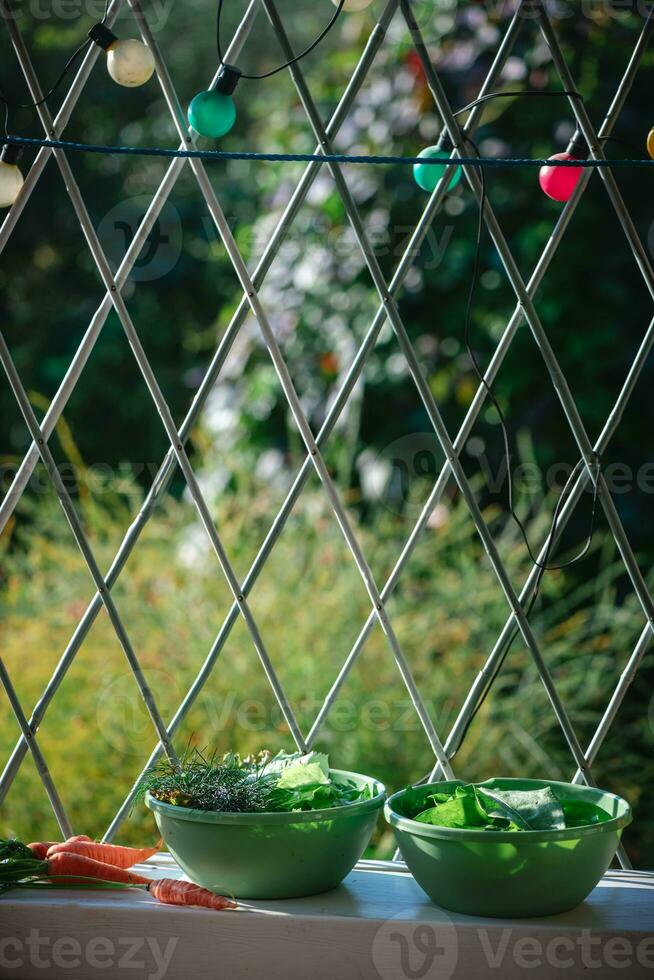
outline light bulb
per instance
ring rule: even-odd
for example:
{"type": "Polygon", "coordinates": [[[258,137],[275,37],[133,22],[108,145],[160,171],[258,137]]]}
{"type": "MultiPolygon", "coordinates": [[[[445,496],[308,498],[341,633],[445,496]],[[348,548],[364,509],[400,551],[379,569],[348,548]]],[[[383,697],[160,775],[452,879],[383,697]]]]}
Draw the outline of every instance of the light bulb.
{"type": "Polygon", "coordinates": [[[188,109],[188,120],[191,127],[200,135],[211,138],[218,138],[223,136],[231,130],[235,122],[237,113],[236,108],[232,95],[241,76],[240,70],[231,65],[222,65],[214,89],[199,93],[192,100],[188,109]]]}
{"type": "Polygon", "coordinates": [[[146,83],[153,75],[155,68],[155,62],[151,50],[142,42],[136,39],[118,39],[118,37],[101,23],[95,25],[89,32],[89,37],[107,52],[107,67],[110,77],[118,84],[125,87],[137,87],[146,83]]]}
{"type": "Polygon", "coordinates": [[[196,95],[190,103],[188,111],[188,122],[202,136],[213,138],[218,138],[223,136],[231,130],[236,119],[236,109],[233,99],[229,96],[212,90],[202,92],[196,95]]]}
{"type": "MultiPolygon", "coordinates": [[[[367,8],[372,2],[372,0],[345,0],[342,10],[346,12],[358,12],[367,8]]],[[[334,5],[338,8],[340,0],[331,0],[334,5]]]]}
{"type": "MultiPolygon", "coordinates": [[[[558,202],[565,203],[571,198],[582,175],[583,167],[561,167],[544,165],[539,172],[539,183],[542,190],[547,196],[558,202]]],[[[552,155],[548,159],[552,160],[571,161],[583,158],[586,151],[586,145],[580,134],[576,131],[565,152],[552,155]]]]}
{"type": "Polygon", "coordinates": [[[647,150],[650,158],[654,159],[654,128],[649,131],[647,139],[647,150]]]}
{"type": "MultiPolygon", "coordinates": [[[[443,165],[427,164],[414,164],[413,169],[414,180],[422,189],[428,192],[433,192],[440,180],[444,175],[448,166],[452,162],[450,157],[451,151],[440,145],[425,147],[418,155],[420,158],[441,159],[445,161],[443,165]]],[[[460,181],[462,174],[461,166],[457,166],[450,178],[448,190],[453,189],[460,181]]]]}
{"type": "MultiPolygon", "coordinates": [[[[565,203],[571,198],[583,172],[583,167],[568,167],[544,166],[540,169],[539,176],[540,187],[547,196],[558,202],[565,203]]],[[[579,159],[565,152],[552,155],[547,159],[554,160],[571,160],[579,159]]]]}
{"type": "Polygon", "coordinates": [[[20,170],[16,164],[21,152],[17,146],[7,143],[0,154],[0,207],[9,207],[14,204],[23,185],[24,179],[20,170]]]}
{"type": "Polygon", "coordinates": [[[139,40],[133,39],[118,39],[107,49],[107,65],[108,73],[117,84],[127,87],[137,87],[146,83],[153,75],[155,68],[154,58],[149,48],[139,40]]]}

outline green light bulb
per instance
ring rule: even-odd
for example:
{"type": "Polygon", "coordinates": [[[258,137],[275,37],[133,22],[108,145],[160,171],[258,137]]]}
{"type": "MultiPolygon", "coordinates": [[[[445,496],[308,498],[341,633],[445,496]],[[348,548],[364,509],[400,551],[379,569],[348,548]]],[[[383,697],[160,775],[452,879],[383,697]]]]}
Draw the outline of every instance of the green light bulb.
{"type": "MultiPolygon", "coordinates": [[[[420,158],[441,159],[446,161],[445,165],[414,164],[413,169],[414,180],[420,188],[428,192],[433,192],[445,172],[450,161],[450,152],[437,146],[425,147],[418,155],[420,158]]],[[[458,166],[450,179],[448,190],[453,189],[460,181],[462,174],[461,166],[458,166]]]]}
{"type": "Polygon", "coordinates": [[[191,127],[203,136],[211,138],[218,138],[223,136],[231,130],[236,119],[236,109],[232,96],[211,90],[198,93],[190,103],[188,111],[188,120],[191,127]]]}

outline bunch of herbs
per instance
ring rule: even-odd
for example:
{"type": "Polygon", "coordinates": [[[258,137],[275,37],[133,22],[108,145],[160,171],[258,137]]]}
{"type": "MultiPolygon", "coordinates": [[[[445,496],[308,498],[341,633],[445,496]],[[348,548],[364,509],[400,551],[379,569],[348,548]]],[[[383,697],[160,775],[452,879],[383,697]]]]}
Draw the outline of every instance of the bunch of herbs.
{"type": "Polygon", "coordinates": [[[335,779],[331,774],[327,755],[319,753],[279,753],[273,757],[266,751],[244,758],[231,752],[219,759],[214,755],[208,756],[194,748],[181,761],[177,768],[165,760],[149,770],[141,780],[138,798],[142,799],[148,791],[154,798],[168,804],[214,812],[287,812],[335,807],[372,797],[370,786],[361,789],[351,780],[335,779]]]}

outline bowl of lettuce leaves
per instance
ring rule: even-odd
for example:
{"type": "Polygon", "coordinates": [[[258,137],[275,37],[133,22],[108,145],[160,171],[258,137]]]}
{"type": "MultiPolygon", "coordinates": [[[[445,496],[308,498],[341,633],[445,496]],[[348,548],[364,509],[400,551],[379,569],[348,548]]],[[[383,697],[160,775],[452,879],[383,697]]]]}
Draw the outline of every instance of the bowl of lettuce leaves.
{"type": "Polygon", "coordinates": [[[587,786],[532,779],[495,778],[475,785],[456,780],[410,787],[388,798],[384,815],[393,828],[402,856],[417,882],[435,903],[451,911],[480,916],[521,918],[559,914],[580,905],[599,882],[614,858],[623,830],[632,820],[630,805],[618,796],[587,786]]]}
{"type": "Polygon", "coordinates": [[[386,797],[384,786],[372,777],[330,768],[328,757],[318,752],[289,754],[282,752],[273,757],[267,752],[243,759],[232,752],[218,760],[194,750],[176,768],[166,761],[147,772],[139,787],[146,806],[152,811],[167,848],[191,881],[215,892],[245,899],[283,899],[320,893],[337,887],[364,853],[386,797]]]}

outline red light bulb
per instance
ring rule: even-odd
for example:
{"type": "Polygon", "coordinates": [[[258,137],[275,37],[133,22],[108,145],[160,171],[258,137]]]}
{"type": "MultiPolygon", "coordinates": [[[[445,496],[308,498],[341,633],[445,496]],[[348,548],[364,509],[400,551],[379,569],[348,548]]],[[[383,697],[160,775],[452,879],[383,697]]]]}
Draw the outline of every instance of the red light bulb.
{"type": "MultiPolygon", "coordinates": [[[[565,203],[571,198],[582,175],[584,167],[571,167],[549,166],[545,165],[539,171],[539,183],[542,190],[547,196],[558,202],[565,203]]],[[[580,134],[576,131],[565,152],[554,154],[547,159],[551,160],[572,161],[584,158],[586,147],[580,134]]]]}
{"type": "MultiPolygon", "coordinates": [[[[539,175],[540,187],[547,196],[556,201],[564,203],[571,198],[583,172],[583,167],[561,167],[544,165],[540,170],[539,175]]],[[[574,160],[578,158],[567,152],[562,152],[549,157],[550,160],[574,160]]]]}

